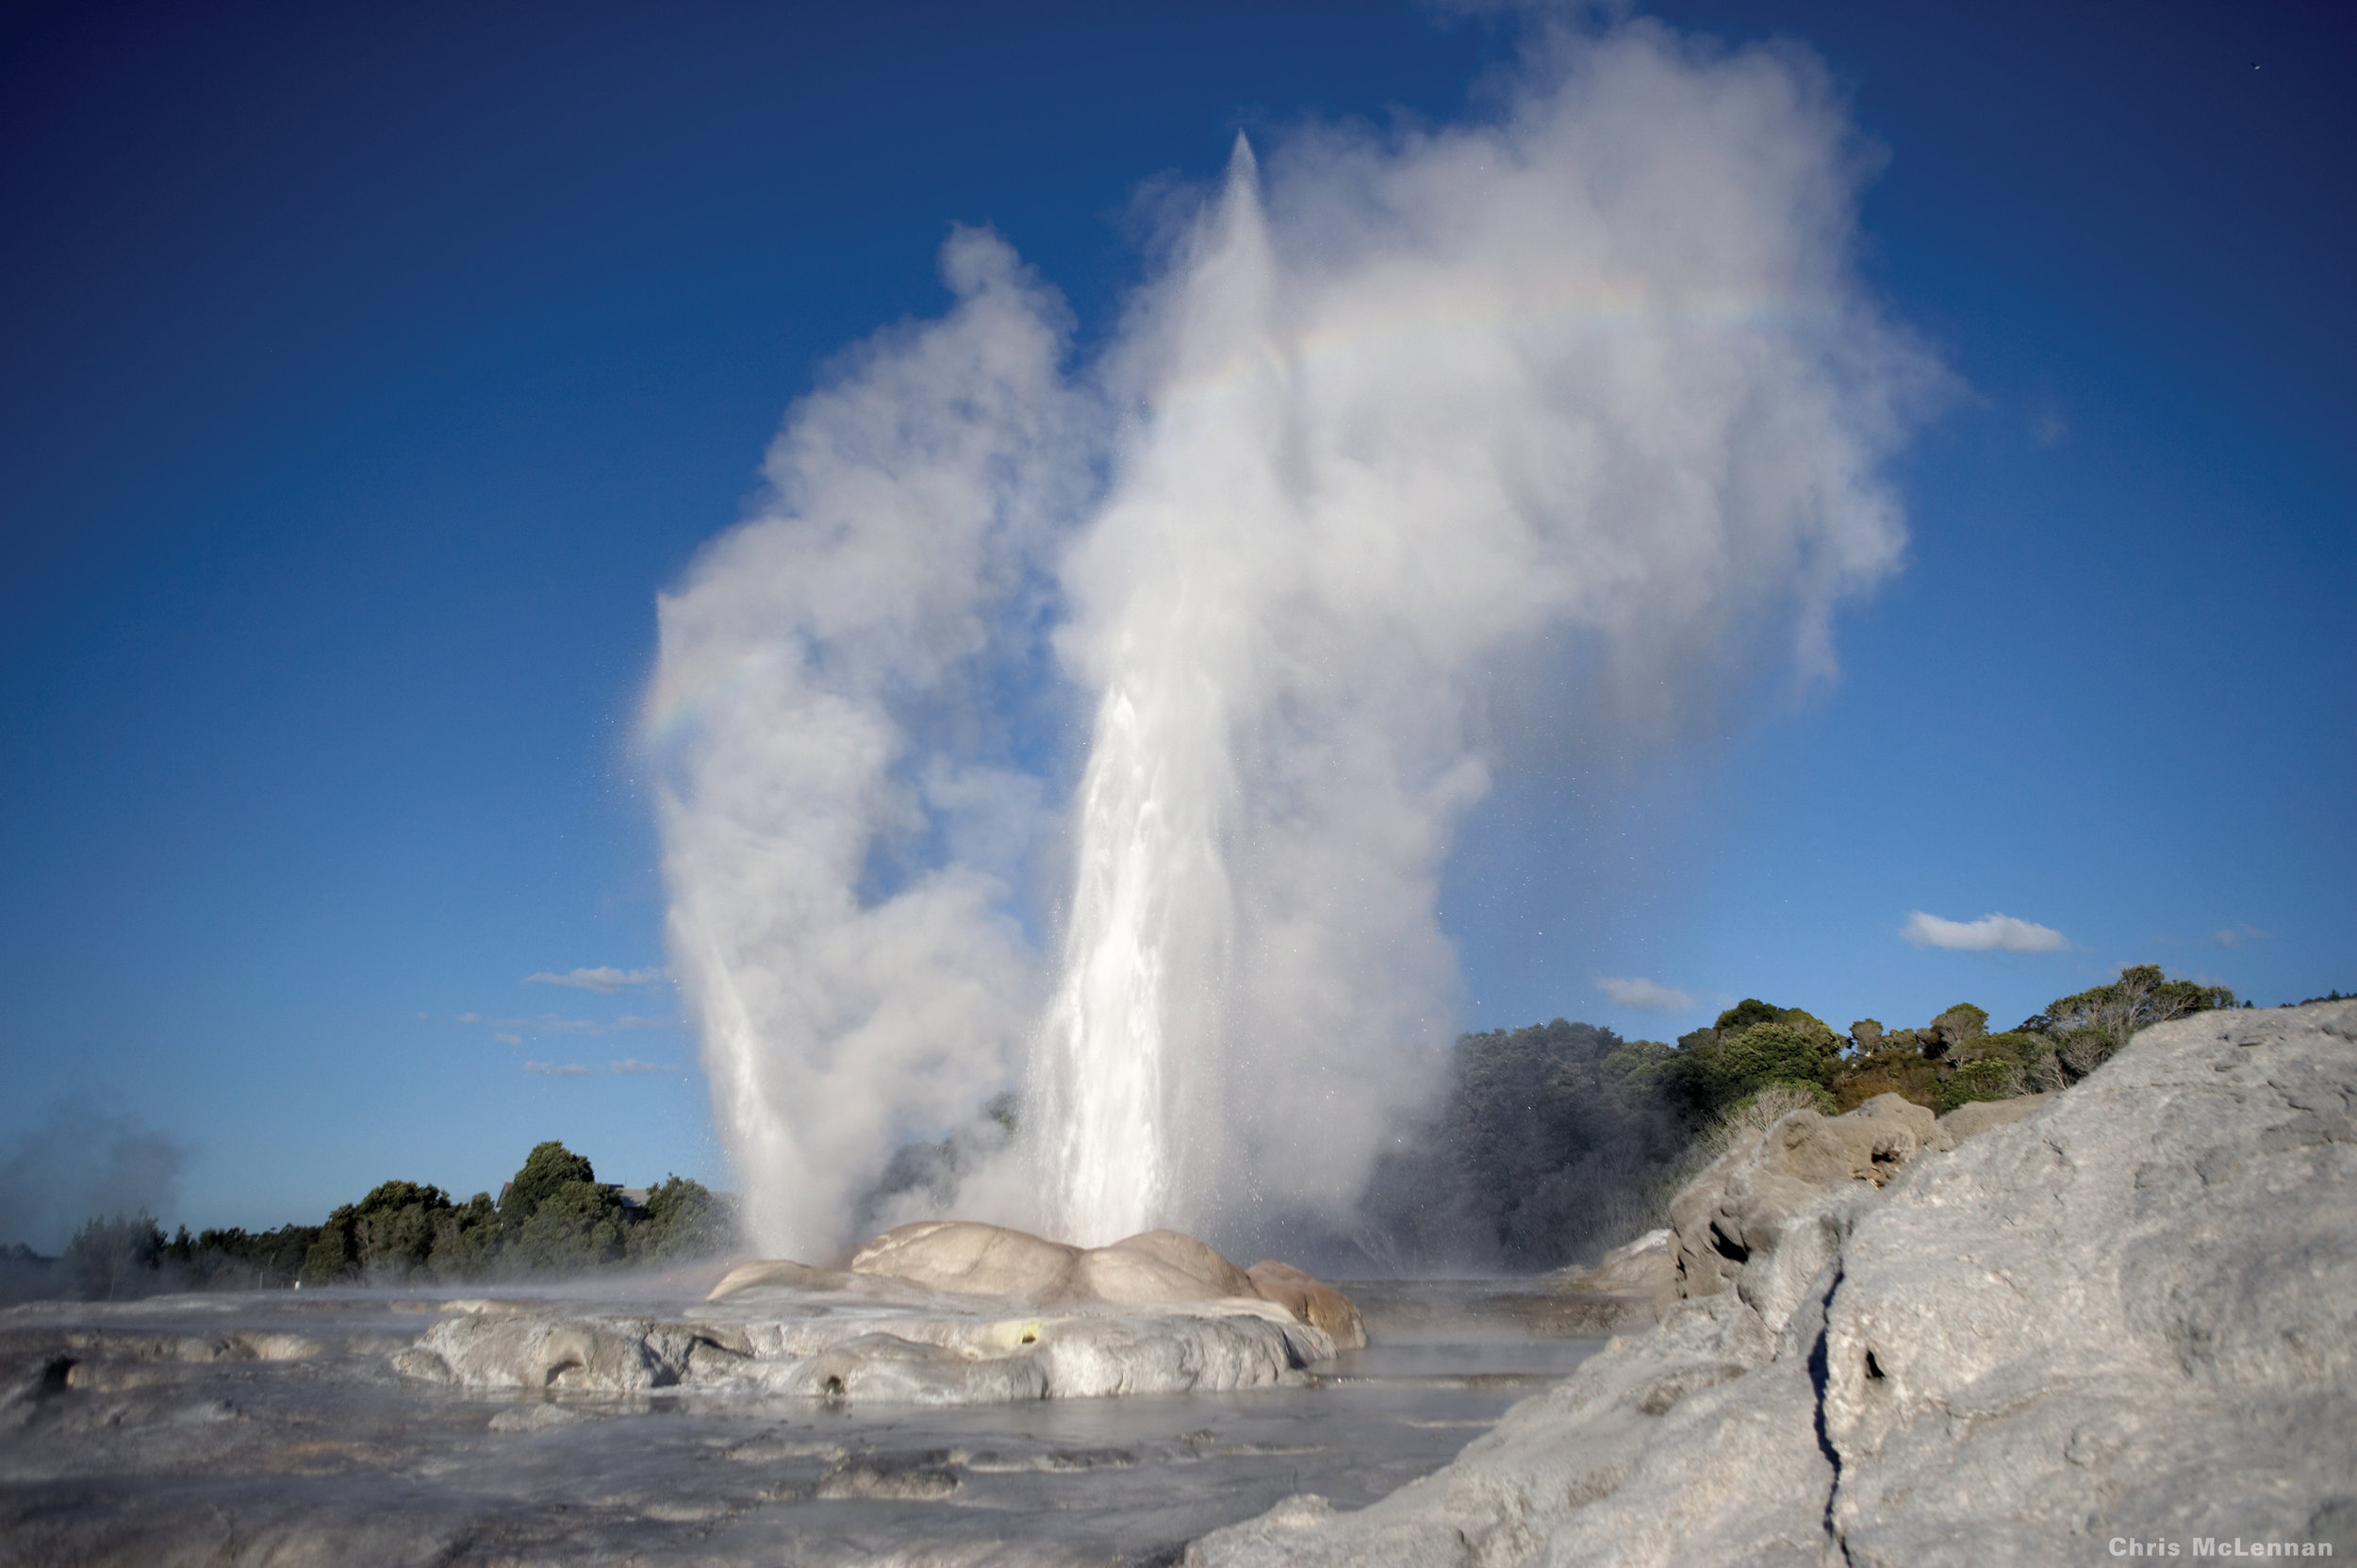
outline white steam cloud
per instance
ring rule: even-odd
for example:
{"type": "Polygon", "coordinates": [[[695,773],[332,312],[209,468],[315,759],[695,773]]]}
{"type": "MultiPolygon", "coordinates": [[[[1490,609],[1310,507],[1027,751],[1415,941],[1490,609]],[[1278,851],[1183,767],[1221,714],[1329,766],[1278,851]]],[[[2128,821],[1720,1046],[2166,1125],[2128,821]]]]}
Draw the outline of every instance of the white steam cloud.
{"type": "Polygon", "coordinates": [[[526,976],[524,983],[539,983],[612,994],[628,987],[649,984],[666,978],[668,972],[659,966],[626,969],[610,966],[578,967],[565,973],[538,972],[526,976]]]}
{"type": "Polygon", "coordinates": [[[790,414],[766,467],[774,493],[760,515],[716,541],[661,606],[661,652],[645,719],[659,770],[674,971],[697,1015],[721,1123],[763,1246],[804,1257],[832,1254],[897,1145],[967,1124],[997,1091],[1027,1087],[1022,1131],[1008,1159],[964,1181],[958,1209],[1096,1244],[1154,1224],[1231,1238],[1348,1207],[1393,1118],[1426,1092],[1459,999],[1437,890],[1456,830],[1502,764],[1580,742],[1686,728],[1772,670],[1826,672],[1834,605],[1893,569],[1904,534],[1875,470],[1901,432],[1895,406],[1935,373],[1872,310],[1848,269],[1858,161],[1821,77],[1791,53],[1706,54],[1643,25],[1548,44],[1492,122],[1391,137],[1312,129],[1278,145],[1264,171],[1241,140],[1224,184],[1186,218],[1111,343],[1074,369],[1063,306],[994,236],[961,230],[943,252],[951,312],[876,338],[790,414]]]}
{"type": "Polygon", "coordinates": [[[1968,922],[1953,921],[1920,911],[1912,912],[1901,933],[1909,943],[1951,950],[2035,952],[2067,949],[2069,941],[2060,931],[2001,914],[1991,914],[1968,922]]]}
{"type": "Polygon", "coordinates": [[[51,1105],[40,1124],[20,1134],[0,1152],[0,1191],[8,1195],[0,1244],[24,1244],[39,1251],[57,1253],[85,1221],[147,1213],[161,1218],[173,1213],[181,1175],[193,1150],[132,1116],[72,1098],[51,1105]]]}
{"type": "Polygon", "coordinates": [[[1698,1007],[1695,999],[1685,991],[1643,978],[1598,978],[1596,985],[1613,1004],[1626,1009],[1677,1014],[1693,1012],[1698,1007]]]}

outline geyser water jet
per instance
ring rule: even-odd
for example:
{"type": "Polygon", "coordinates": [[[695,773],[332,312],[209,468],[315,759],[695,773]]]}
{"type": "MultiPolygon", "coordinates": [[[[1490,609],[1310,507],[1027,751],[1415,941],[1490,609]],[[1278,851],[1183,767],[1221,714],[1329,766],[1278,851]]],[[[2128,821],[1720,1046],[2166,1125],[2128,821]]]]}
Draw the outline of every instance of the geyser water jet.
{"type": "Polygon", "coordinates": [[[879,337],[787,417],[763,512],[716,542],[661,607],[662,650],[650,701],[677,966],[701,1030],[719,1118],[766,1248],[827,1254],[898,1141],[951,1131],[1012,1082],[1030,1091],[1019,1147],[966,1180],[957,1212],[1091,1244],[1165,1225],[1234,1246],[1292,1217],[1346,1213],[1393,1119],[1421,1096],[1456,1015],[1456,956],[1435,909],[1453,834],[1502,763],[1501,693],[1559,733],[1526,756],[1692,728],[1773,669],[1823,673],[1834,605],[1892,569],[1904,536],[1877,474],[1908,392],[1937,373],[1871,306],[1849,270],[1858,159],[1821,74],[1793,53],[1710,53],[1642,23],[1598,37],[1549,36],[1492,119],[1389,136],[1315,127],[1280,141],[1263,169],[1243,144],[1105,344],[1070,365],[1063,306],[994,237],[962,231],[944,252],[951,312],[879,337]],[[1036,884],[1060,845],[1069,880],[1036,884]]]}

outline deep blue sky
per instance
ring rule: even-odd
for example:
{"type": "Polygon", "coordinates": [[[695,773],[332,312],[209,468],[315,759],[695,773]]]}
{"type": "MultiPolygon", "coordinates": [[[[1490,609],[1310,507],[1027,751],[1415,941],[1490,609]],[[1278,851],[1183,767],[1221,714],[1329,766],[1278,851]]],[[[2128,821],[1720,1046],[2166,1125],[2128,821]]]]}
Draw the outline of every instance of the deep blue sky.
{"type": "MultiPolygon", "coordinates": [[[[824,358],[884,322],[942,308],[933,254],[951,221],[994,223],[1102,334],[1140,269],[1129,205],[1142,181],[1214,173],[1233,136],[1318,117],[1457,116],[1478,74],[1511,55],[1512,27],[1384,5],[17,7],[0,27],[0,1152],[67,1102],[156,1129],[191,1151],[171,1216],[200,1224],[305,1221],[388,1176],[493,1190],[536,1139],[562,1136],[611,1179],[725,1178],[690,1043],[675,1026],[568,1032],[545,1021],[677,1017],[661,983],[608,994],[524,982],[529,973],[662,963],[654,843],[630,743],[657,591],[747,503],[766,440],[824,358]]],[[[1745,994],[1899,1025],[1970,997],[2009,1020],[2134,960],[2222,981],[2266,1003],[2357,984],[2357,634],[2352,633],[2357,405],[2357,11],[2347,6],[1792,4],[1656,6],[1680,27],[1798,40],[1821,54],[1887,161],[1864,207],[1869,280],[1943,355],[1964,389],[1897,470],[1915,537],[1904,574],[1841,621],[1842,681],[1711,746],[1509,783],[1470,834],[1447,899],[1479,1025],[1572,1015],[1668,1036],[1706,1018],[1617,1010],[1593,981],[1643,976],[1713,1006],[1745,994]],[[1909,947],[1897,933],[1913,909],[1963,920],[2000,911],[2061,930],[2068,951],[1971,954],[1909,947]]]]}

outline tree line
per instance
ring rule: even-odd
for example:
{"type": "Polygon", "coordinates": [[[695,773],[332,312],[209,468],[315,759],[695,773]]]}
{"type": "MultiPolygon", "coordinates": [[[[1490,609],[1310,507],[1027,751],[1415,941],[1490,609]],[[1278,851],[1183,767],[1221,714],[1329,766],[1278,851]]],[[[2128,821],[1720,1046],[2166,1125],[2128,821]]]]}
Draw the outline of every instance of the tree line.
{"type": "Polygon", "coordinates": [[[58,1260],[42,1259],[18,1245],[0,1257],[0,1290],[12,1296],[70,1294],[89,1299],[114,1299],[171,1290],[224,1290],[493,1280],[665,1264],[729,1251],[738,1244],[733,1199],[674,1175],[633,1201],[618,1187],[598,1181],[591,1162],[554,1140],[536,1146],[497,1199],[482,1192],[461,1204],[437,1186],[404,1180],[383,1182],[354,1203],[338,1206],[318,1226],[290,1225],[256,1233],[234,1228],[167,1233],[149,1213],[91,1218],[78,1230],[58,1260]]]}
{"type": "MultiPolygon", "coordinates": [[[[2093,1071],[2143,1026],[2236,1002],[2231,990],[2167,977],[2158,966],[2131,966],[2114,981],[2061,999],[2009,1030],[1991,1032],[1986,1009],[1962,1002],[1910,1029],[1860,1018],[1843,1034],[1811,1013],[1748,998],[1677,1041],[1624,1040],[1607,1028],[1566,1020],[1459,1037],[1439,1107],[1400,1131],[1359,1203],[1351,1238],[1376,1265],[1399,1271],[1553,1268],[1597,1252],[1662,1221],[1669,1196],[1736,1120],[1790,1103],[1835,1114],[1890,1092],[1943,1114],[1962,1104],[2062,1088],[2093,1071]]],[[[239,1289],[498,1279],[657,1264],[726,1251],[739,1245],[733,1199],[672,1176],[635,1204],[597,1179],[589,1161],[552,1140],[536,1146],[499,1198],[481,1192],[461,1204],[435,1185],[388,1180],[316,1226],[167,1233],[147,1214],[90,1220],[57,1261],[0,1248],[0,1298],[61,1293],[108,1298],[171,1289],[239,1289]]],[[[921,1192],[949,1205],[967,1166],[1014,1135],[1014,1100],[1001,1096],[979,1133],[904,1149],[862,1206],[865,1220],[905,1193],[921,1192]]]]}

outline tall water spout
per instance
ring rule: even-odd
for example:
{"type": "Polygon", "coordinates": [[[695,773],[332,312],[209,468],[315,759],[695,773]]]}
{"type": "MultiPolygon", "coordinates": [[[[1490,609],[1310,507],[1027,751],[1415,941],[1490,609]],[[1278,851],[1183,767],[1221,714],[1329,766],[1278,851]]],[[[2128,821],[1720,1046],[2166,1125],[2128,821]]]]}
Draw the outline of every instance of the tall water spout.
{"type": "Polygon", "coordinates": [[[962,231],[944,253],[951,312],[880,335],[793,410],[770,457],[771,496],[666,597],[647,734],[658,759],[674,961],[701,1030],[719,1122],[768,1248],[825,1256],[861,1224],[915,1215],[871,1197],[898,1147],[950,1138],[960,1184],[906,1198],[1097,1244],[1152,1225],[1244,1240],[1303,1213],[1341,1223],[1398,1122],[1426,1101],[1461,1008],[1439,889],[1459,828],[1498,773],[1712,731],[1737,706],[1830,671],[1833,610],[1895,568],[1904,533],[1877,470],[1937,369],[1883,320],[1850,267],[1860,159],[1824,74],[1789,51],[1701,52],[1645,22],[1586,38],[1553,35],[1487,120],[1385,134],[1314,126],[1283,139],[1264,168],[1240,140],[1222,184],[1171,218],[1150,275],[1099,350],[1074,365],[1065,308],[995,237],[962,231]],[[991,1142],[981,1107],[1012,1087],[1028,1089],[1021,1140],[991,1142]]]}

